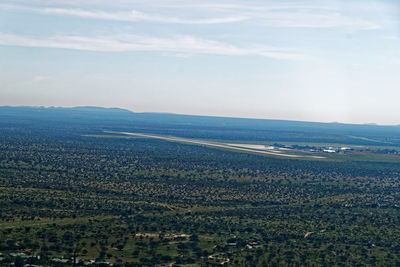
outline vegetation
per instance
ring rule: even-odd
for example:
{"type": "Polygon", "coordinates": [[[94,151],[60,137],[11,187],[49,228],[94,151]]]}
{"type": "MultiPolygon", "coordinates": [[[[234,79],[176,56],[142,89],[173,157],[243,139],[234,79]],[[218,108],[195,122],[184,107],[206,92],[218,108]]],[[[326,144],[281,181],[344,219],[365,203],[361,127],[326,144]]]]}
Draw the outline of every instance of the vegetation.
{"type": "Polygon", "coordinates": [[[98,138],[89,135],[103,133],[90,127],[73,125],[68,128],[49,126],[24,126],[2,123],[0,129],[0,266],[33,264],[47,266],[78,266],[91,263],[97,266],[141,266],[145,265],[208,266],[223,264],[231,266],[297,266],[368,265],[395,266],[400,264],[400,228],[400,167],[398,163],[372,161],[321,161],[281,159],[145,138],[98,138]]]}

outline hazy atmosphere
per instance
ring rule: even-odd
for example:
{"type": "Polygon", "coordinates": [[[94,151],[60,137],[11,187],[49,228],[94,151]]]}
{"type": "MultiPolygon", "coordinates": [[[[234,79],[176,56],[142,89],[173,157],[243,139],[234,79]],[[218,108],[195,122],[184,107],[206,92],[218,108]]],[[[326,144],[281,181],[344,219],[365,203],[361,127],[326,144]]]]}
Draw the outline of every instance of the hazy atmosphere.
{"type": "Polygon", "coordinates": [[[139,112],[163,112],[206,115],[332,122],[394,124],[400,124],[400,89],[400,3],[394,0],[346,1],[206,1],[150,0],[145,1],[125,0],[108,1],[102,0],[90,1],[4,0],[0,4],[0,105],[26,105],[67,106],[90,105],[125,108],[139,112]]]}

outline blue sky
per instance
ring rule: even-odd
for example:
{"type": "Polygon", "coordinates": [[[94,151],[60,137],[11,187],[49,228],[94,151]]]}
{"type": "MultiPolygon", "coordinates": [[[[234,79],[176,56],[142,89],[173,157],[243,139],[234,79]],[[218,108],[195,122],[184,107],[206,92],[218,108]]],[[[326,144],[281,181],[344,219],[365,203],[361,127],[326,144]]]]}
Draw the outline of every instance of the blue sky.
{"type": "Polygon", "coordinates": [[[262,1],[204,0],[200,1],[158,0],[137,1],[133,0],[1,0],[0,5],[0,105],[29,105],[62,106],[92,105],[122,107],[137,111],[164,112],[225,116],[356,123],[400,124],[400,2],[387,0],[339,1],[262,1]]]}

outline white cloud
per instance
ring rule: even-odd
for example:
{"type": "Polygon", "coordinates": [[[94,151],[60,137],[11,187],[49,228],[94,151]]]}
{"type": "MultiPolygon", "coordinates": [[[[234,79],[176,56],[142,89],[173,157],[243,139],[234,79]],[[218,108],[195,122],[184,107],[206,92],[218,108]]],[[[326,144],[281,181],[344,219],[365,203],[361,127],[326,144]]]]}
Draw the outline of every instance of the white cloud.
{"type": "Polygon", "coordinates": [[[92,11],[85,10],[79,9],[55,8],[46,8],[39,10],[35,10],[41,13],[48,14],[57,14],[74,16],[87,18],[100,19],[110,20],[129,21],[136,21],[159,22],[164,23],[187,24],[212,24],[229,23],[241,21],[248,19],[244,16],[240,16],[222,17],[214,18],[192,19],[185,19],[177,17],[170,17],[166,16],[149,14],[134,10],[130,12],[116,12],[92,11]]]}
{"type": "Polygon", "coordinates": [[[260,21],[261,21],[266,25],[276,27],[306,28],[336,28],[334,27],[352,28],[360,30],[366,30],[379,29],[381,26],[377,23],[354,17],[345,16],[339,13],[330,12],[326,13],[313,13],[306,11],[307,12],[278,12],[266,14],[264,17],[260,17],[260,21]]]}
{"type": "Polygon", "coordinates": [[[62,8],[46,7],[42,8],[32,7],[27,7],[14,5],[0,4],[0,8],[12,9],[17,10],[22,10],[36,13],[52,15],[62,15],[86,18],[91,19],[113,20],[118,21],[126,21],[135,22],[140,21],[165,23],[184,24],[216,24],[237,22],[246,20],[247,17],[240,15],[225,16],[213,17],[205,16],[201,18],[193,18],[187,19],[174,16],[165,16],[157,14],[151,14],[142,12],[137,10],[108,12],[101,10],[92,10],[73,8],[62,8]]]}
{"type": "Polygon", "coordinates": [[[126,4],[118,10],[112,9],[112,11],[103,3],[98,5],[96,10],[87,5],[89,1],[76,1],[71,3],[72,7],[58,2],[59,7],[54,7],[57,2],[51,3],[53,7],[48,6],[49,2],[38,1],[43,4],[35,7],[28,5],[0,4],[2,8],[25,10],[36,13],[52,15],[61,15],[78,17],[90,19],[96,19],[120,21],[129,21],[134,22],[138,21],[181,24],[215,24],[239,22],[251,20],[270,27],[301,28],[335,28],[339,27],[350,28],[357,30],[376,29],[381,28],[382,25],[377,21],[369,19],[363,17],[364,13],[359,15],[352,10],[340,9],[337,5],[329,4],[322,5],[318,4],[302,4],[290,2],[282,3],[256,4],[238,4],[233,2],[217,3],[213,3],[201,2],[201,3],[169,1],[156,1],[150,2],[146,5],[139,1],[121,1],[126,4]],[[154,12],[143,12],[138,9],[150,6],[154,12]],[[191,16],[188,18],[184,18],[178,15],[170,15],[173,14],[184,14],[191,16]],[[82,2],[83,8],[76,8],[76,3],[82,2]],[[168,15],[162,15],[167,11],[168,15]],[[136,9],[131,9],[133,5],[136,9]]]}
{"type": "MultiPolygon", "coordinates": [[[[74,16],[86,18],[125,21],[140,21],[183,24],[212,24],[229,23],[243,21],[251,19],[272,27],[323,28],[346,27],[352,27],[360,29],[376,29],[381,27],[376,23],[357,18],[353,18],[342,15],[340,13],[330,12],[317,13],[308,11],[265,11],[269,8],[259,10],[256,12],[244,11],[236,12],[229,16],[223,17],[196,19],[185,19],[177,17],[172,17],[148,14],[135,10],[128,12],[116,12],[90,11],[79,9],[53,8],[45,8],[37,11],[44,14],[56,14],[74,16]]],[[[247,10],[244,6],[242,10],[247,10]]],[[[279,10],[281,8],[275,7],[279,10]]]]}
{"type": "Polygon", "coordinates": [[[162,38],[145,36],[133,35],[95,36],[97,37],[70,36],[62,35],[43,38],[32,37],[9,34],[0,34],[0,45],[20,46],[31,47],[59,48],[79,50],[111,52],[136,51],[151,51],[176,53],[221,55],[240,56],[244,56],[253,55],[279,59],[296,60],[300,60],[311,59],[306,56],[288,49],[264,46],[240,47],[233,45],[212,40],[201,39],[191,36],[176,36],[172,38],[162,38]]]}

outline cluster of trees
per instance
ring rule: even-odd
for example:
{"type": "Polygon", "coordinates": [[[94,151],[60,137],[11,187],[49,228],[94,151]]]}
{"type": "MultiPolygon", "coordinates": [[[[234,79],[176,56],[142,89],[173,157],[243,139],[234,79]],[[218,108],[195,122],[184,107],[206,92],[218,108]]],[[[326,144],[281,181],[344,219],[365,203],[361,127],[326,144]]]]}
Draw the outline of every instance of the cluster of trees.
{"type": "Polygon", "coordinates": [[[265,265],[375,265],[400,265],[399,247],[400,233],[400,168],[397,163],[364,162],[330,162],[275,159],[266,157],[212,149],[204,147],[139,138],[102,137],[84,136],[81,128],[68,132],[55,129],[50,133],[13,127],[0,129],[0,250],[4,255],[0,260],[29,263],[28,258],[14,257],[10,254],[22,252],[36,259],[35,264],[71,265],[74,260],[78,265],[91,260],[98,263],[111,262],[117,266],[131,266],[165,264],[187,264],[210,265],[223,263],[234,266],[265,265]],[[67,263],[53,259],[65,259],[67,263]]]}

